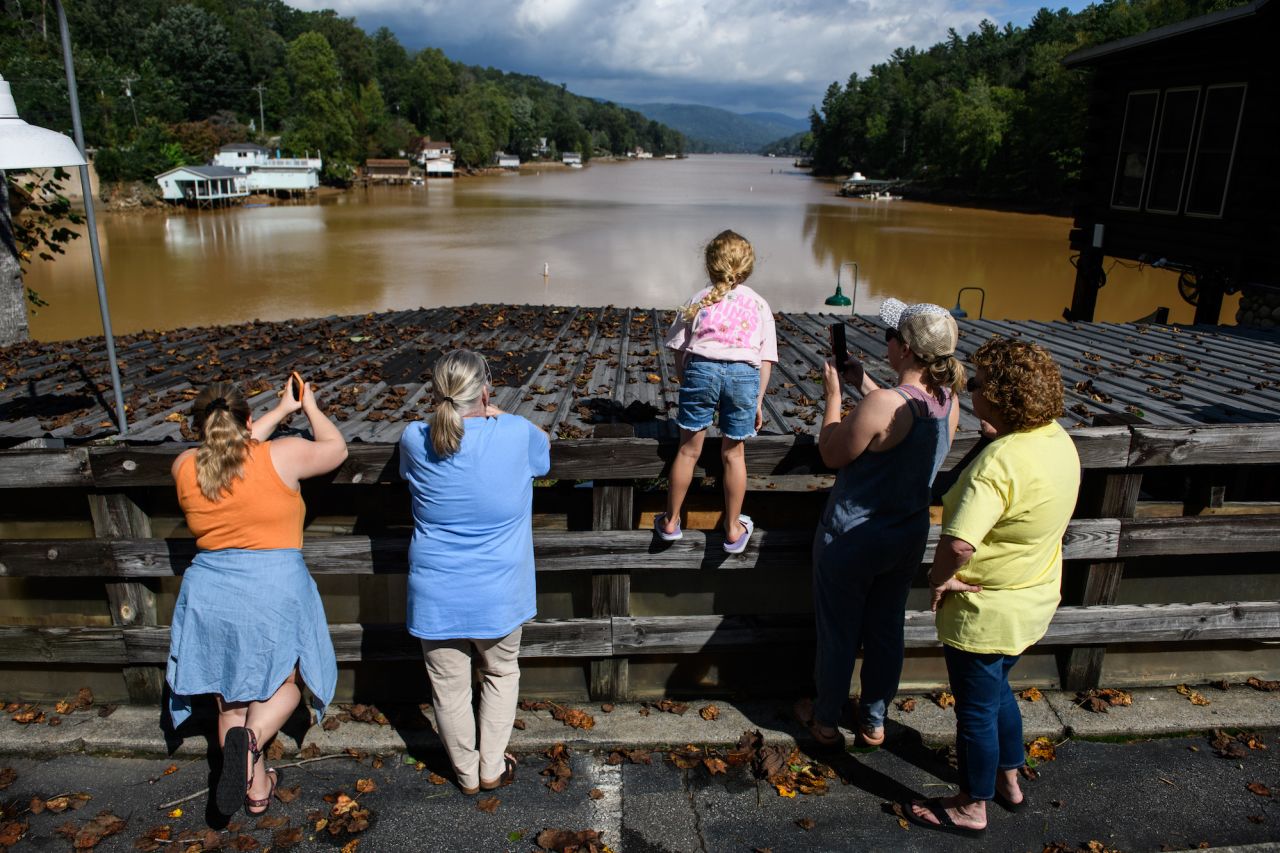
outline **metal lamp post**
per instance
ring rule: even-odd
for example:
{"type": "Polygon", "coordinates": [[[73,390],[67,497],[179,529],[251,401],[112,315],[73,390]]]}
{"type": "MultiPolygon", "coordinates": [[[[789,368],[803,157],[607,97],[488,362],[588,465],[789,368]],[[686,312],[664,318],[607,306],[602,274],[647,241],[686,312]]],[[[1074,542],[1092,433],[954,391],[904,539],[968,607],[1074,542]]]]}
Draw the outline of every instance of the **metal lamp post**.
{"type": "Polygon", "coordinates": [[[9,84],[0,80],[0,169],[37,168],[70,165],[78,165],[83,193],[89,242],[98,300],[113,388],[117,423],[120,436],[127,437],[128,426],[107,298],[92,192],[86,156],[69,32],[65,12],[60,0],[53,0],[58,20],[73,128],[74,145],[62,134],[29,125],[18,118],[16,107],[11,95],[9,84]]]}

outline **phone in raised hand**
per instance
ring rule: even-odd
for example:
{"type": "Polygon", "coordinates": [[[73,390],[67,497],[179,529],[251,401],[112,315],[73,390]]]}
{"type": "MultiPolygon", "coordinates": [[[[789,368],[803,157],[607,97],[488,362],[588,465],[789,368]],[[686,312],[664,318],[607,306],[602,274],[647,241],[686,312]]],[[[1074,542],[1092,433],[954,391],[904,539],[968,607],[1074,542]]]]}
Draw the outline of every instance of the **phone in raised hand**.
{"type": "Polygon", "coordinates": [[[864,371],[860,362],[849,357],[846,339],[846,328],[843,322],[830,324],[829,331],[834,364],[841,378],[857,389],[861,390],[864,371]]]}
{"type": "Polygon", "coordinates": [[[304,382],[299,372],[293,371],[290,375],[290,386],[292,394],[295,400],[301,402],[304,390],[304,382]]]}

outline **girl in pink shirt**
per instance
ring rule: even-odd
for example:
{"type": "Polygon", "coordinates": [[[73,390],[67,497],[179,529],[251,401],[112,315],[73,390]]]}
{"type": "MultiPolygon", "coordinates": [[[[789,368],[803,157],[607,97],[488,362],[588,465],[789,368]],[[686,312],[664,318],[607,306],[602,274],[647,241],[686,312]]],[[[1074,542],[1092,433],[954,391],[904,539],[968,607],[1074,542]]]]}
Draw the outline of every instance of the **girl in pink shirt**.
{"type": "Polygon", "coordinates": [[[744,283],[754,268],[754,253],[748,240],[727,229],[708,243],[704,255],[710,283],[691,298],[679,312],[669,332],[665,346],[678,352],[677,369],[681,383],[677,424],[681,431],[679,451],[672,465],[666,512],[655,518],[655,531],[666,542],[681,538],[680,513],[701,451],[706,430],[718,410],[725,496],[724,551],[738,554],[746,549],[753,527],[751,518],[740,513],[746,489],[744,442],[763,425],[762,400],[777,353],[774,319],[766,300],[744,283]]]}

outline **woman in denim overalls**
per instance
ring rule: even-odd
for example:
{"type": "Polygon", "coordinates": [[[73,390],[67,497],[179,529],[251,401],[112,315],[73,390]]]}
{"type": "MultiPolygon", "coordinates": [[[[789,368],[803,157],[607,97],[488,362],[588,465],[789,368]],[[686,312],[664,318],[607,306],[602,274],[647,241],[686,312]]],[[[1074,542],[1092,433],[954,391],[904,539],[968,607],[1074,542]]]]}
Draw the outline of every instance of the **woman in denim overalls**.
{"type": "Polygon", "coordinates": [[[860,646],[864,651],[857,733],[859,742],[873,747],[883,742],[886,706],[896,693],[903,662],[905,604],[912,579],[921,567],[930,525],[930,485],[948,451],[959,418],[953,395],[964,385],[964,369],[954,355],[959,332],[947,309],[931,304],[908,305],[891,298],[882,307],[890,365],[899,374],[896,388],[880,389],[864,378],[864,399],[842,421],[840,379],[830,361],[824,371],[825,414],[818,444],[824,463],[839,472],[815,535],[813,588],[817,634],[816,687],[811,733],[821,746],[841,746],[845,742],[837,727],[860,646]]]}

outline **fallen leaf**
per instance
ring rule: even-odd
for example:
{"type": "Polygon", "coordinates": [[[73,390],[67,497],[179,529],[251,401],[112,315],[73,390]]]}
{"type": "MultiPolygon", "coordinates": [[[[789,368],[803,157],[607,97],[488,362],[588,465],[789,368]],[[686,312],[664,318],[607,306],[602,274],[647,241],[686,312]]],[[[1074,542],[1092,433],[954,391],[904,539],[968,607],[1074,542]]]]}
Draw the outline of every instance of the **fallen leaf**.
{"type": "Polygon", "coordinates": [[[357,780],[355,787],[359,794],[364,794],[372,793],[377,790],[377,786],[372,778],[363,778],[357,780]]]}
{"type": "Polygon", "coordinates": [[[182,817],[184,813],[181,808],[175,808],[167,813],[167,816],[172,819],[177,819],[182,817]]]}
{"type": "Polygon", "coordinates": [[[1175,691],[1179,694],[1187,698],[1193,705],[1202,706],[1206,706],[1212,703],[1208,699],[1198,692],[1189,688],[1186,684],[1182,684],[1175,687],[1175,691]]]}
{"type": "Polygon", "coordinates": [[[816,822],[809,818],[800,818],[795,821],[796,825],[801,829],[805,831],[810,831],[815,828],[816,822]]]}
{"type": "Polygon", "coordinates": [[[663,699],[655,703],[651,703],[652,707],[660,711],[678,715],[682,715],[686,713],[688,709],[688,705],[671,699],[663,699]]]}
{"type": "Polygon", "coordinates": [[[728,764],[722,759],[718,757],[708,757],[703,760],[703,763],[711,775],[724,774],[728,768],[728,764]]]}
{"type": "Polygon", "coordinates": [[[29,828],[29,823],[14,820],[0,822],[0,847],[8,848],[17,844],[25,834],[29,828]]]}
{"type": "Polygon", "coordinates": [[[286,825],[290,821],[287,817],[280,815],[264,815],[259,819],[255,825],[255,829],[277,829],[286,825]]]}
{"type": "Polygon", "coordinates": [[[1046,762],[1056,760],[1056,747],[1048,737],[1037,737],[1029,746],[1027,753],[1029,757],[1038,762],[1046,762]]]}
{"type": "Polygon", "coordinates": [[[360,839],[354,839],[341,848],[341,853],[355,853],[360,845],[361,841],[360,839]]]}
{"type": "Polygon", "coordinates": [[[1035,702],[1039,701],[1044,697],[1037,687],[1029,687],[1018,693],[1018,697],[1030,702],[1035,702]]]}
{"type": "Polygon", "coordinates": [[[1255,677],[1251,677],[1246,680],[1246,684],[1256,690],[1267,692],[1273,692],[1280,691],[1280,681],[1265,681],[1255,677]]]}
{"type": "Polygon", "coordinates": [[[321,753],[318,747],[315,743],[307,743],[302,749],[299,754],[300,757],[305,760],[319,757],[321,753]]]}
{"type": "Polygon", "coordinates": [[[1246,787],[1248,791],[1256,795],[1263,797],[1270,797],[1272,794],[1272,790],[1260,782],[1250,782],[1246,787]]]}
{"type": "Polygon", "coordinates": [[[333,731],[339,728],[340,722],[335,716],[326,716],[321,726],[324,731],[333,731]]]}
{"type": "Polygon", "coordinates": [[[946,691],[940,691],[931,697],[935,703],[941,708],[946,709],[955,706],[955,699],[953,695],[946,691]]]}
{"type": "Polygon", "coordinates": [[[303,839],[303,831],[301,827],[290,827],[283,828],[275,832],[272,837],[272,849],[286,849],[297,845],[301,843],[303,839]]]}
{"type": "Polygon", "coordinates": [[[575,831],[560,829],[545,829],[537,835],[535,842],[540,848],[557,853],[587,853],[589,851],[603,851],[602,833],[595,830],[587,830],[575,831]]]}
{"type": "Polygon", "coordinates": [[[301,784],[294,786],[276,789],[275,794],[276,798],[281,802],[286,804],[292,802],[297,799],[301,792],[301,784]]]}
{"type": "Polygon", "coordinates": [[[476,805],[477,810],[489,814],[494,814],[500,803],[500,799],[496,797],[488,797],[478,801],[476,805]]]}
{"type": "Polygon", "coordinates": [[[615,705],[611,703],[605,703],[601,705],[601,711],[606,714],[612,713],[615,709],[615,705]]]}
{"type": "Polygon", "coordinates": [[[588,794],[589,798],[597,801],[603,799],[605,796],[604,792],[597,788],[593,788],[588,794]]]}
{"type": "Polygon", "coordinates": [[[917,701],[915,698],[911,697],[898,701],[897,706],[902,713],[912,713],[915,709],[917,701]]]}
{"type": "Polygon", "coordinates": [[[527,729],[527,724],[525,720],[521,718],[518,718],[513,721],[513,728],[517,730],[523,731],[527,729]]]}
{"type": "Polygon", "coordinates": [[[429,783],[433,785],[443,785],[447,780],[446,778],[432,771],[428,776],[429,783]]]}
{"type": "Polygon", "coordinates": [[[718,719],[720,712],[718,708],[714,705],[709,705],[699,710],[699,715],[705,720],[710,721],[714,721],[718,719]]]}
{"type": "Polygon", "coordinates": [[[171,764],[165,768],[162,773],[162,776],[168,776],[173,774],[177,772],[179,768],[176,764],[171,764]]]}

